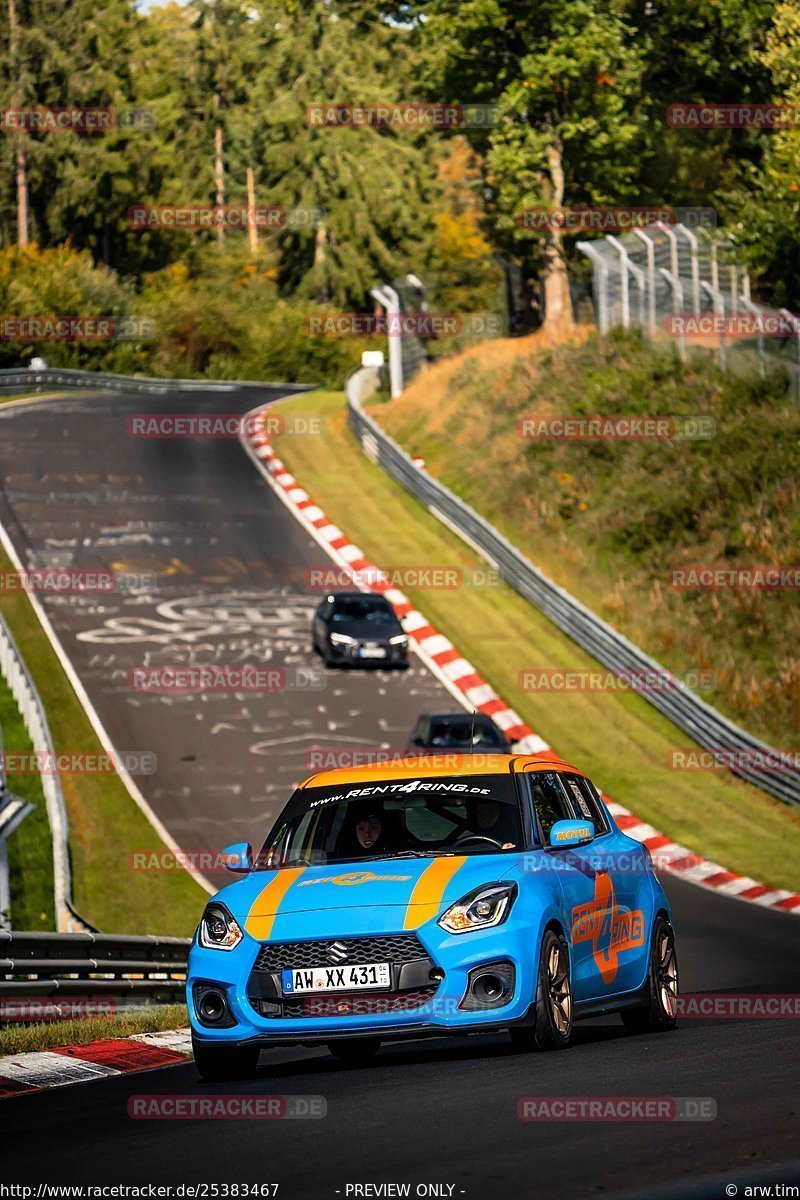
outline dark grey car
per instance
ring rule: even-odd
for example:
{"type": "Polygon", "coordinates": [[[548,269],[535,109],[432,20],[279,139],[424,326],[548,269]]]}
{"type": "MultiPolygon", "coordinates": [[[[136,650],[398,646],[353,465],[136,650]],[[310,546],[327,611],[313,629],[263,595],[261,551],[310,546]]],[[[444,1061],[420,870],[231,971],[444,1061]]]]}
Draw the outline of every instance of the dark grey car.
{"type": "Polygon", "coordinates": [[[408,639],[391,604],[382,596],[352,592],[329,593],[319,606],[313,619],[312,638],[314,647],[328,665],[377,666],[407,667],[408,663],[408,639]]]}
{"type": "Polygon", "coordinates": [[[511,753],[511,747],[502,731],[491,718],[483,714],[461,711],[452,713],[420,714],[409,740],[409,751],[414,752],[439,752],[447,750],[470,752],[478,751],[488,753],[511,753]]]}

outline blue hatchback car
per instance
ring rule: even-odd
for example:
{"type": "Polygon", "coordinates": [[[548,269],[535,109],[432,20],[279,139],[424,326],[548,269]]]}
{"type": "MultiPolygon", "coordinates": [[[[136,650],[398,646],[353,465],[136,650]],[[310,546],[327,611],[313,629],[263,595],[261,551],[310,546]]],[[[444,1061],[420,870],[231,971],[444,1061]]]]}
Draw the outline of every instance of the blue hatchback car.
{"type": "Polygon", "coordinates": [[[384,1040],[507,1030],[518,1048],[567,1048],[577,1019],[618,1011],[629,1031],[674,1029],[677,1011],[677,961],[670,907],[646,848],[620,831],[597,790],[582,772],[551,757],[472,754],[409,759],[398,763],[321,772],[299,785],[257,856],[245,842],[224,851],[227,866],[244,877],[224,888],[206,906],[190,952],[187,991],[196,1066],[207,1080],[250,1076],[264,1047],[324,1043],[336,1057],[349,1063],[367,1060],[384,1040]]]}

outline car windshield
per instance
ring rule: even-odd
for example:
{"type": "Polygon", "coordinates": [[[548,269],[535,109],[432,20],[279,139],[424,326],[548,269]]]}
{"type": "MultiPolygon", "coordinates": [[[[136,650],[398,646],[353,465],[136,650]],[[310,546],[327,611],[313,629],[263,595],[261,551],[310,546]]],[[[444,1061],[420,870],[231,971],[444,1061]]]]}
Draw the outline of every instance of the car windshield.
{"type": "Polygon", "coordinates": [[[392,610],[386,606],[372,603],[367,600],[353,599],[336,602],[331,618],[333,623],[354,622],[366,622],[385,625],[392,624],[395,618],[392,610]]]}
{"type": "Polygon", "coordinates": [[[460,745],[479,745],[495,747],[502,747],[504,742],[494,726],[486,722],[475,721],[474,726],[469,716],[463,718],[431,720],[428,742],[433,747],[450,747],[460,745]]]}
{"type": "Polygon", "coordinates": [[[438,854],[474,855],[522,849],[522,824],[515,782],[512,775],[478,774],[393,779],[298,790],[289,802],[258,857],[260,869],[347,862],[369,859],[438,854]]]}

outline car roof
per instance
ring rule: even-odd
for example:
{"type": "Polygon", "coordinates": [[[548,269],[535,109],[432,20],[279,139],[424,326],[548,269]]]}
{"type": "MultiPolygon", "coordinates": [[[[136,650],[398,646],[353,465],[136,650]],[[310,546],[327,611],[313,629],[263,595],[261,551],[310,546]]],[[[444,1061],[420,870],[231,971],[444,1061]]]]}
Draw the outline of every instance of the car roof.
{"type": "Polygon", "coordinates": [[[383,596],[375,593],[368,593],[357,591],[338,591],[330,593],[325,599],[328,600],[337,601],[345,599],[350,600],[356,599],[364,601],[372,601],[381,604],[391,606],[389,601],[383,596]]]}
{"type": "Polygon", "coordinates": [[[421,756],[388,763],[368,764],[356,767],[344,767],[318,772],[301,781],[298,788],[337,786],[348,783],[365,783],[382,781],[387,779],[428,778],[446,775],[505,775],[538,769],[563,770],[582,776],[583,772],[560,759],[553,754],[515,755],[480,753],[476,755],[451,753],[421,756]]]}
{"type": "Polygon", "coordinates": [[[442,721],[446,720],[450,721],[469,722],[473,720],[478,721],[489,721],[492,725],[496,724],[488,714],[478,713],[473,713],[463,710],[458,711],[422,713],[417,720],[442,721]]]}

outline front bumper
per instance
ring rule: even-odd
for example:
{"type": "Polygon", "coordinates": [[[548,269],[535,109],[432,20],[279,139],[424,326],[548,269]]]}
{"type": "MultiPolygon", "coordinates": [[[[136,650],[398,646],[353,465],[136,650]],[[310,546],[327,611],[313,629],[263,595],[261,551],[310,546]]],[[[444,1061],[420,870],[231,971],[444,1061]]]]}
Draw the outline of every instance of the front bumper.
{"type": "MultiPolygon", "coordinates": [[[[511,918],[500,927],[453,936],[432,922],[412,933],[403,930],[377,934],[343,932],[335,938],[259,943],[248,937],[231,953],[192,947],[187,982],[187,1000],[194,1037],[210,1044],[310,1042],[367,1034],[384,1037],[423,1036],[427,1034],[468,1033],[528,1022],[535,995],[536,972],[530,956],[531,928],[511,918]],[[307,948],[334,942],[382,941],[396,943],[391,960],[391,987],[389,991],[323,992],[284,998],[280,988],[280,965],[315,965],[313,953],[296,963],[287,961],[299,945],[307,948]],[[501,965],[511,983],[508,993],[496,1003],[463,1006],[474,972],[501,965]],[[224,990],[232,1022],[224,1028],[203,1024],[195,1008],[196,987],[215,984],[224,990]]],[[[378,961],[371,946],[362,961],[378,961]]]]}
{"type": "Polygon", "coordinates": [[[382,643],[377,646],[365,646],[364,642],[354,645],[338,645],[328,642],[327,647],[327,653],[330,661],[339,664],[360,667],[385,667],[408,665],[408,645],[382,643]],[[366,656],[361,652],[365,649],[382,649],[385,653],[380,657],[366,656]]]}

